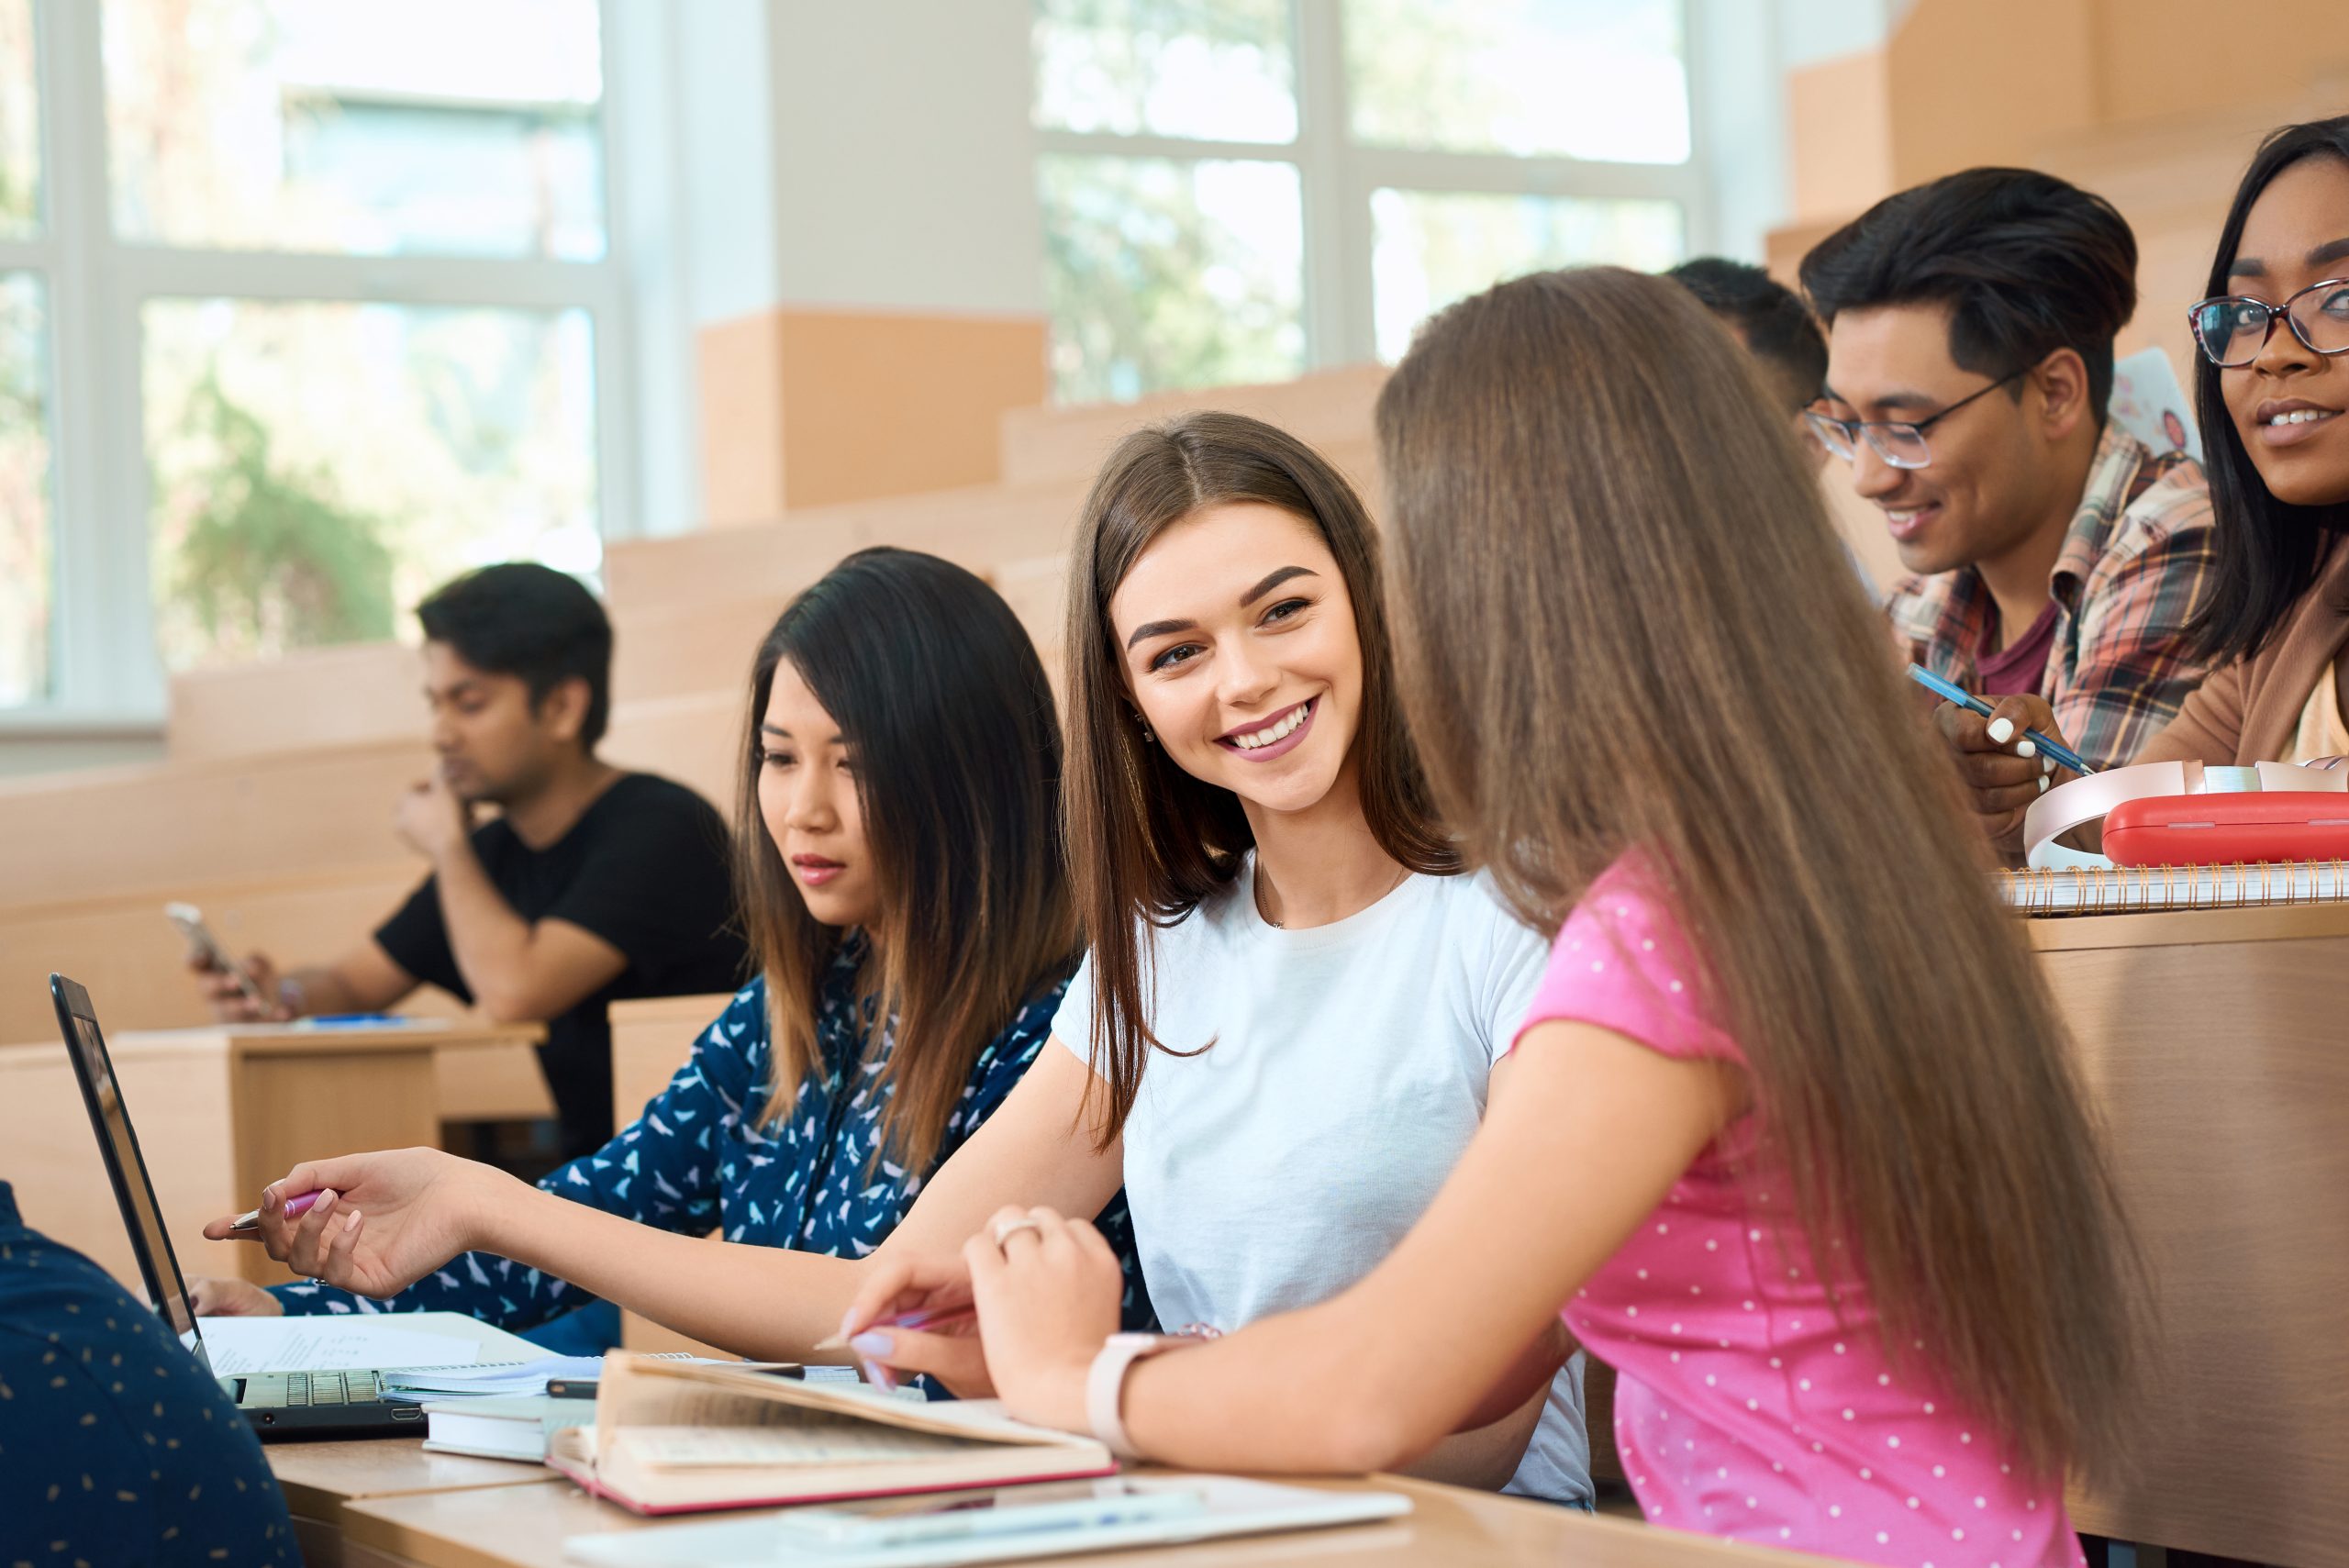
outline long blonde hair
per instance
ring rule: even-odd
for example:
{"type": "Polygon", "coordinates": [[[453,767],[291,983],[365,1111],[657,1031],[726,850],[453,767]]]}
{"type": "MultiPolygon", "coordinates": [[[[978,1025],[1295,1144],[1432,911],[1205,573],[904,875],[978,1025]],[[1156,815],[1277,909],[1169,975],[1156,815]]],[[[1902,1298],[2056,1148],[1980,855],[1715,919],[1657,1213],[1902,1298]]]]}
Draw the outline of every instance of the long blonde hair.
{"type": "Polygon", "coordinates": [[[1981,838],[1963,816],[1952,767],[1909,698],[1801,459],[1746,354],[1672,283],[1611,268],[1524,277],[1452,307],[1428,325],[1382,394],[1377,424],[1392,507],[1392,595],[1405,701],[1439,804],[1523,919],[1553,932],[1593,879],[1634,847],[1657,869],[1709,978],[1709,1002],[1746,1052],[1765,1161],[1791,1175],[1799,1222],[1819,1261],[1847,1258],[1840,1285],[1864,1287],[1897,1365],[1921,1341],[1946,1391],[2002,1430],[2024,1463],[2109,1476],[2121,1453],[2139,1267],[2054,1006],[2014,920],[1993,901],[1981,838]]]}

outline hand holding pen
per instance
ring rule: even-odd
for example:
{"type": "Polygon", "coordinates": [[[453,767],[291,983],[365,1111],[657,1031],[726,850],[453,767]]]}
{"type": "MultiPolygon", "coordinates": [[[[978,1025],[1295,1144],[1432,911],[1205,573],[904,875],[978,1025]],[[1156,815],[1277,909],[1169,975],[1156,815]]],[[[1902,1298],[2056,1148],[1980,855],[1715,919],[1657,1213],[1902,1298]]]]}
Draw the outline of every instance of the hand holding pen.
{"type": "Polygon", "coordinates": [[[2094,771],[2065,743],[2051,706],[2037,695],[2016,695],[1986,701],[1912,665],[1911,679],[1945,700],[1934,710],[1934,721],[1951,752],[1967,793],[1968,803],[1995,847],[2010,861],[2019,861],[2023,848],[2023,819],[2028,807],[2066,772],[2083,773],[2094,771]]]}
{"type": "Polygon", "coordinates": [[[1986,719],[1986,736],[1995,746],[2009,742],[2018,728],[2024,728],[2024,740],[2014,743],[2014,755],[2026,761],[2038,754],[2080,775],[2090,775],[2096,771],[2058,739],[2053,713],[2042,698],[2017,696],[2001,699],[2001,706],[2021,705],[2021,710],[2031,717],[2024,726],[1983,697],[1973,694],[1913,662],[1907,669],[1911,680],[1947,701],[1986,719]],[[2045,715],[2043,726],[2031,705],[2045,715]]]}

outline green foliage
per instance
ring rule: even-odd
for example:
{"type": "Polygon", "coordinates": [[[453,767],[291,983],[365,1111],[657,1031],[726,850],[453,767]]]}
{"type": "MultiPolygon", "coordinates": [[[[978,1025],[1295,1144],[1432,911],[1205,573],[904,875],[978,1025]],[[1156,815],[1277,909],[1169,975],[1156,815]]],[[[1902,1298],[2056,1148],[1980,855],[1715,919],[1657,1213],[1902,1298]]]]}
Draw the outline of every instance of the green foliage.
{"type": "Polygon", "coordinates": [[[205,498],[179,546],[173,596],[197,618],[215,646],[251,653],[273,653],[296,647],[389,638],[394,630],[393,560],[382,519],[340,505],[321,474],[282,470],[272,460],[270,433],[261,420],[228,397],[215,376],[207,375],[189,398],[184,430],[217,454],[214,469],[196,487],[205,498]]]}
{"type": "Polygon", "coordinates": [[[1056,335],[1057,392],[1063,401],[1122,400],[1163,388],[1241,384],[1285,379],[1303,370],[1297,278],[1292,270],[1271,265],[1201,208],[1184,166],[1160,161],[1049,157],[1041,162],[1048,296],[1056,335]],[[1208,280],[1228,280],[1219,290],[1208,280]]]}

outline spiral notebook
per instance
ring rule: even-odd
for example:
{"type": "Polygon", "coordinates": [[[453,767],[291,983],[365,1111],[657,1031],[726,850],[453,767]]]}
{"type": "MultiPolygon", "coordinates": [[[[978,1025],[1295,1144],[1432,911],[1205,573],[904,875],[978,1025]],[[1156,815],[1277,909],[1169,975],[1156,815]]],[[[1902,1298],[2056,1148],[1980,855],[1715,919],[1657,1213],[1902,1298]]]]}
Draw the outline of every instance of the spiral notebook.
{"type": "Polygon", "coordinates": [[[2349,902],[2349,861],[2221,865],[2115,867],[2103,869],[2043,869],[1997,873],[1999,895],[2009,906],[2031,917],[2110,914],[2146,911],[2266,906],[2349,902]]]}

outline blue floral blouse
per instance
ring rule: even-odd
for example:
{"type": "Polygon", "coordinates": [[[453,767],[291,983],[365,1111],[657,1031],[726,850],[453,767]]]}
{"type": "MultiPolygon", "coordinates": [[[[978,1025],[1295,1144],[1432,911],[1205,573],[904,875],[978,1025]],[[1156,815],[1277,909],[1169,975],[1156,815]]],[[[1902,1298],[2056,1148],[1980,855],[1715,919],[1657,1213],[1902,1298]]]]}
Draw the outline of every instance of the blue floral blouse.
{"type": "MultiPolygon", "coordinates": [[[[539,1183],[548,1191],[642,1224],[696,1237],[717,1229],[727,1240],[856,1258],[874,1251],[908,1211],[927,1175],[874,1154],[890,1085],[874,1085],[894,1040],[864,1051],[863,1006],[855,995],[859,947],[851,944],[835,962],[819,990],[817,1038],[823,1064],[810,1071],[787,1120],[761,1127],[770,1077],[771,1041],[763,976],[744,988],[697,1041],[690,1059],[637,1119],[595,1153],[557,1168],[539,1183]]],[[[488,1252],[467,1253],[391,1297],[378,1301],[311,1281],[272,1287],[289,1314],[448,1310],[465,1313],[509,1330],[527,1329],[596,1299],[591,1292],[488,1252]]],[[[1066,976],[1027,1004],[979,1053],[938,1151],[942,1163],[1004,1101],[1046,1043],[1066,976]]],[[[1151,1324],[1122,1191],[1097,1221],[1126,1266],[1126,1323],[1151,1324]]]]}

